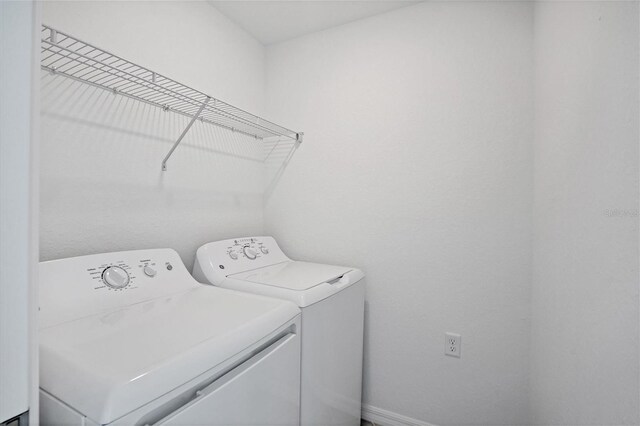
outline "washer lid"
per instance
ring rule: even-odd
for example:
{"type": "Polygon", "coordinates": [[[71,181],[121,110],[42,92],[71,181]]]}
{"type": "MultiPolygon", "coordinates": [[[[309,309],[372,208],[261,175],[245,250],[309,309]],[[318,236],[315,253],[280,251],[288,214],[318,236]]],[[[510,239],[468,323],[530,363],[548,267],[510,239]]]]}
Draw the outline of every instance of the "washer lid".
{"type": "Polygon", "coordinates": [[[184,292],[160,297],[123,308],[40,329],[40,387],[99,424],[107,424],[161,396],[203,373],[215,374],[217,366],[229,358],[242,352],[292,319],[301,311],[289,302],[207,286],[199,286],[184,292]]]}
{"type": "Polygon", "coordinates": [[[234,274],[227,276],[230,278],[297,291],[304,291],[319,285],[336,280],[352,270],[352,268],[347,267],[296,261],[286,261],[280,263],[245,272],[234,274]]]}

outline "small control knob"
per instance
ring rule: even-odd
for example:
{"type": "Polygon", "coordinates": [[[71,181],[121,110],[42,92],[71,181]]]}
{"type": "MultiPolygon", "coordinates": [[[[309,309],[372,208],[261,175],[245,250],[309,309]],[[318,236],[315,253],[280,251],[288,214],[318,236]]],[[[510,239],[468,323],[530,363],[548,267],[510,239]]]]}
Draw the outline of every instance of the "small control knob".
{"type": "Polygon", "coordinates": [[[145,266],[143,270],[146,276],[153,277],[156,275],[157,271],[151,267],[149,266],[145,266]]]}
{"type": "Polygon", "coordinates": [[[244,253],[246,257],[252,260],[256,259],[257,255],[257,251],[249,246],[245,246],[243,249],[243,253],[244,253]]]}
{"type": "Polygon", "coordinates": [[[125,287],[130,283],[130,278],[127,272],[122,268],[118,266],[110,266],[105,269],[102,274],[102,278],[105,284],[110,287],[116,289],[120,289],[125,287]]]}
{"type": "Polygon", "coordinates": [[[264,246],[261,247],[261,252],[264,254],[268,254],[269,252],[268,248],[264,246]]]}
{"type": "Polygon", "coordinates": [[[231,251],[228,253],[230,258],[234,260],[237,260],[238,259],[238,255],[235,251],[231,251]]]}

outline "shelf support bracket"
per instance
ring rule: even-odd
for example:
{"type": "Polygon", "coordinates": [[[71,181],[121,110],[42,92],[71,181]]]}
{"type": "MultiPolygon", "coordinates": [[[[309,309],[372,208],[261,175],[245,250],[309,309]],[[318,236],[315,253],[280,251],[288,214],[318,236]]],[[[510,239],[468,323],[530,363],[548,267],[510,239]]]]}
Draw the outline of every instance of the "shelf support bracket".
{"type": "Polygon", "coordinates": [[[211,98],[207,96],[206,100],[202,104],[199,109],[193,117],[182,133],[173,145],[172,147],[165,157],[162,162],[162,171],[166,171],[167,169],[166,163],[177,147],[195,122],[197,120],[204,109],[209,102],[211,98]]]}

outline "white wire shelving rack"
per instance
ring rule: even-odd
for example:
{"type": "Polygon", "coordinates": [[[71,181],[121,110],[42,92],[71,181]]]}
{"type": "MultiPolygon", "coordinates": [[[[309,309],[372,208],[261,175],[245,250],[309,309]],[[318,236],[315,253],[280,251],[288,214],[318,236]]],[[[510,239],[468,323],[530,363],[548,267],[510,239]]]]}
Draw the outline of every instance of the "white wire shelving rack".
{"type": "Polygon", "coordinates": [[[42,25],[41,36],[41,69],[127,97],[191,118],[189,123],[168,152],[162,162],[162,171],[167,169],[166,163],[196,120],[204,122],[261,140],[273,137],[302,143],[303,133],[294,131],[264,119],[162,75],[46,25],[42,25]]]}

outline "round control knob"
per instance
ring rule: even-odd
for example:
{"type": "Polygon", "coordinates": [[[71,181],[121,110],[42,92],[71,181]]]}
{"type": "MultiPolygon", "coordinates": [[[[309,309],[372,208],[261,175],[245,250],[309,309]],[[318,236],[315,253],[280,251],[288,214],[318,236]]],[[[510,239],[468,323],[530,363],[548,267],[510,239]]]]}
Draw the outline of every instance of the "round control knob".
{"type": "Polygon", "coordinates": [[[261,248],[261,252],[264,254],[268,254],[269,252],[268,248],[263,246],[261,248]]]}
{"type": "Polygon", "coordinates": [[[151,267],[149,266],[145,266],[143,270],[146,276],[153,277],[156,275],[157,271],[151,267]]]}
{"type": "Polygon", "coordinates": [[[234,251],[232,251],[228,253],[230,258],[234,260],[237,260],[238,258],[238,254],[234,251]]]}
{"type": "Polygon", "coordinates": [[[243,253],[244,253],[246,257],[252,260],[256,259],[257,255],[257,254],[256,250],[248,246],[245,246],[243,249],[243,253]]]}
{"type": "Polygon", "coordinates": [[[116,266],[110,266],[105,269],[102,274],[102,278],[106,285],[112,288],[117,289],[123,288],[127,286],[130,282],[130,278],[127,272],[123,268],[116,266]]]}

